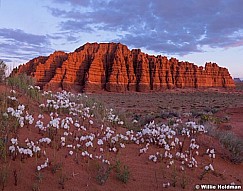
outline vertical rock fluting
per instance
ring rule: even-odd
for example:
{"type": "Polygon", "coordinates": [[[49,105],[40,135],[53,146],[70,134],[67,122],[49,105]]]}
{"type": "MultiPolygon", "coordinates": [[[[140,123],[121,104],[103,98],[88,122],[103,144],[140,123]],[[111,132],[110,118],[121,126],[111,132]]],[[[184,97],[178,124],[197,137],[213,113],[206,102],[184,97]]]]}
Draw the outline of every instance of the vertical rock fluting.
{"type": "Polygon", "coordinates": [[[57,69],[61,67],[63,62],[67,59],[67,54],[63,52],[59,51],[56,51],[48,57],[44,63],[41,63],[37,64],[36,69],[33,73],[33,75],[38,83],[36,84],[42,87],[48,82],[52,80],[57,70],[57,69]]]}
{"type": "Polygon", "coordinates": [[[69,54],[59,51],[54,53],[47,57],[38,57],[19,67],[12,75],[24,73],[33,76],[36,80],[38,85],[45,89],[55,89],[59,88],[69,90],[83,91],[90,92],[104,90],[114,92],[139,91],[143,92],[148,91],[160,91],[165,89],[178,88],[186,88],[229,87],[235,87],[234,82],[227,69],[220,67],[214,63],[206,63],[205,67],[199,67],[192,63],[186,62],[180,62],[174,58],[168,59],[164,56],[154,56],[143,53],[140,49],[133,49],[131,52],[126,46],[119,43],[87,43],[69,54]]]}

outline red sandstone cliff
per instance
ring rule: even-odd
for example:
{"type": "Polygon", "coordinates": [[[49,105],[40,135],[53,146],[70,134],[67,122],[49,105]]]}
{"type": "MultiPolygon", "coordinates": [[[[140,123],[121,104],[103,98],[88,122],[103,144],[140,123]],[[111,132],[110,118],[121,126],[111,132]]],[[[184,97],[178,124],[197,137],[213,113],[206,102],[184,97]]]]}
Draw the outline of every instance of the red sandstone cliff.
{"type": "Polygon", "coordinates": [[[133,49],[131,52],[126,46],[119,43],[88,43],[69,54],[59,51],[54,53],[47,57],[38,57],[19,67],[13,74],[14,75],[25,73],[32,76],[36,79],[38,85],[45,89],[53,89],[60,88],[69,90],[74,89],[80,91],[94,91],[105,90],[114,92],[137,91],[147,91],[151,90],[158,91],[170,88],[184,88],[188,87],[192,88],[211,87],[235,87],[234,82],[227,69],[220,67],[214,63],[206,63],[205,67],[200,67],[188,62],[180,62],[174,58],[168,59],[163,56],[152,56],[141,52],[140,49],[133,49]]]}

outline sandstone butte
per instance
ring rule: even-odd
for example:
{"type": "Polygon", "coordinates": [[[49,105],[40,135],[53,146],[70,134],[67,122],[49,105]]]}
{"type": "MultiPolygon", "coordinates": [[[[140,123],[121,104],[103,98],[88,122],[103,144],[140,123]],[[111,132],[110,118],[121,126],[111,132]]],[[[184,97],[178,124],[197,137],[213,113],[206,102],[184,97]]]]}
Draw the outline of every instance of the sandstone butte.
{"type": "Polygon", "coordinates": [[[152,91],[162,91],[166,89],[179,88],[207,88],[211,87],[220,88],[234,88],[235,84],[227,69],[220,67],[215,63],[206,63],[204,67],[187,62],[181,62],[174,58],[168,58],[160,55],[156,56],[145,54],[139,49],[128,50],[128,47],[119,43],[87,43],[80,47],[73,52],[67,53],[60,51],[56,51],[49,56],[41,56],[33,59],[25,64],[20,66],[13,71],[11,75],[16,75],[24,73],[35,78],[37,83],[41,88],[54,90],[59,88],[67,90],[72,90],[90,92],[105,90],[106,91],[116,92],[137,91],[141,92],[152,91]]]}

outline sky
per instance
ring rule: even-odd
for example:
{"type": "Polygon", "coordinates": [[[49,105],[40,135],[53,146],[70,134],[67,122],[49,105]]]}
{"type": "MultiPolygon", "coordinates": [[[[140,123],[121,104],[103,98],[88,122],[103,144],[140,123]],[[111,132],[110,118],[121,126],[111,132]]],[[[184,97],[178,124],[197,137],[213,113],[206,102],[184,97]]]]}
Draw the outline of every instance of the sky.
{"type": "Polygon", "coordinates": [[[215,62],[220,66],[228,68],[232,77],[243,77],[243,0],[23,0],[0,0],[0,59],[4,60],[10,70],[17,65],[25,63],[29,60],[40,55],[44,56],[48,55],[56,50],[71,52],[82,45],[88,42],[119,42],[126,45],[130,48],[139,48],[144,52],[149,54],[160,55],[177,58],[181,61],[188,61],[196,64],[202,66],[207,62],[215,62]]]}

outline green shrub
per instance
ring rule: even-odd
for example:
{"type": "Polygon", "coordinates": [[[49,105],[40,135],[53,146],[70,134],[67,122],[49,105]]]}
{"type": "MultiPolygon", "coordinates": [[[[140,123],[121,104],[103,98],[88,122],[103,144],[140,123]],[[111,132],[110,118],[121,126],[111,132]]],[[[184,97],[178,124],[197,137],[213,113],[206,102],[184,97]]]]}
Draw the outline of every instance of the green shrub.
{"type": "Polygon", "coordinates": [[[117,174],[118,181],[119,180],[123,182],[123,183],[127,183],[129,181],[130,177],[130,171],[128,167],[129,166],[124,165],[122,170],[121,168],[120,170],[117,174]]]}
{"type": "Polygon", "coordinates": [[[40,96],[39,90],[35,85],[35,79],[30,76],[28,76],[25,74],[20,74],[20,75],[9,77],[7,81],[8,85],[12,87],[12,89],[16,88],[21,92],[26,94],[31,98],[39,100],[40,96]]]}
{"type": "Polygon", "coordinates": [[[2,188],[2,191],[5,189],[8,179],[8,170],[6,166],[3,166],[0,171],[0,184],[2,188]]]}
{"type": "Polygon", "coordinates": [[[97,182],[101,185],[105,184],[105,183],[109,177],[111,170],[110,166],[105,164],[102,164],[98,166],[98,170],[96,178],[97,182]]]}
{"type": "Polygon", "coordinates": [[[56,163],[51,166],[51,170],[52,174],[54,174],[58,171],[62,169],[63,164],[61,163],[56,163]]]}
{"type": "Polygon", "coordinates": [[[0,83],[3,83],[4,82],[6,78],[6,74],[7,66],[2,59],[1,61],[0,59],[0,83]]]}
{"type": "Polygon", "coordinates": [[[6,155],[6,144],[4,139],[2,138],[0,138],[0,157],[4,159],[5,159],[6,155]]]}
{"type": "Polygon", "coordinates": [[[64,189],[65,189],[65,185],[68,180],[68,177],[66,176],[67,175],[61,174],[59,178],[59,181],[58,182],[61,188],[64,189]]]}
{"type": "Polygon", "coordinates": [[[124,183],[127,183],[129,181],[130,177],[130,171],[128,166],[124,165],[122,165],[120,160],[117,160],[115,165],[114,166],[115,171],[116,173],[117,179],[124,183]]]}

